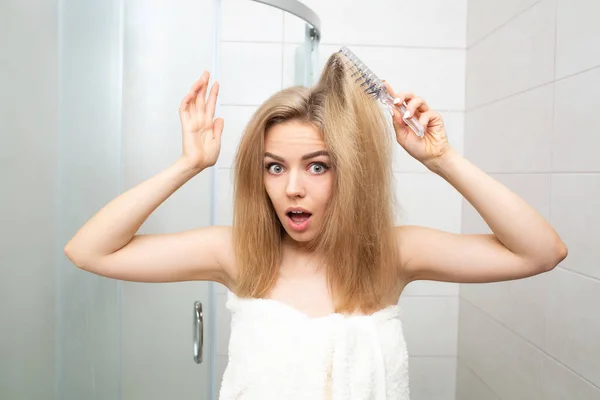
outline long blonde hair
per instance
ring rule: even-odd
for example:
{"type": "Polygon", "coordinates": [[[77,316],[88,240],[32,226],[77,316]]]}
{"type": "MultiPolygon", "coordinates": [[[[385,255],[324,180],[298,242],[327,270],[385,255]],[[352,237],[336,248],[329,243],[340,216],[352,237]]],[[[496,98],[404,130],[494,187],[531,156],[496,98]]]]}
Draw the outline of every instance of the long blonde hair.
{"type": "Polygon", "coordinates": [[[281,246],[283,229],[265,189],[263,181],[263,166],[265,134],[273,124],[293,120],[311,124],[321,133],[336,173],[332,193],[320,231],[308,245],[309,249],[323,255],[329,289],[332,293],[336,312],[370,311],[380,309],[399,286],[400,282],[396,240],[394,234],[394,200],[392,162],[392,135],[377,102],[364,93],[354,78],[342,55],[335,53],[327,61],[318,83],[311,88],[294,87],[283,90],[270,97],[256,112],[247,125],[235,158],[233,236],[236,261],[238,267],[237,292],[240,296],[257,298],[265,297],[276,281],[281,260],[281,246]]]}

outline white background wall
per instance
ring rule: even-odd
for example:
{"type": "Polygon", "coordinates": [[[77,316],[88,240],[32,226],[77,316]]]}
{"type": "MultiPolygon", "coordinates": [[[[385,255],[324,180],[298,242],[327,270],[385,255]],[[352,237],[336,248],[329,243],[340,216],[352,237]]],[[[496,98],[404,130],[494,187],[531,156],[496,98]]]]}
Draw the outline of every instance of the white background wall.
{"type": "MultiPolygon", "coordinates": [[[[598,114],[600,107],[600,28],[597,23],[600,5],[597,0],[532,0],[510,1],[469,0],[465,155],[494,177],[522,196],[556,227],[569,248],[568,258],[551,273],[524,280],[487,285],[461,285],[458,361],[457,399],[464,400],[599,400],[600,396],[600,215],[598,208],[600,193],[600,159],[598,152],[600,125],[598,114]]],[[[463,204],[463,231],[467,233],[490,231],[470,205],[463,204]]]]}
{"type": "Polygon", "coordinates": [[[53,396],[55,377],[54,361],[56,316],[55,312],[56,296],[54,260],[56,244],[53,239],[58,228],[54,212],[55,207],[58,146],[58,41],[57,20],[53,18],[57,11],[57,5],[43,0],[26,3],[15,1],[0,1],[0,133],[0,317],[1,321],[0,340],[0,397],[7,399],[23,398],[27,399],[44,398],[46,392],[53,396]]]}
{"type": "MultiPolygon", "coordinates": [[[[410,90],[422,96],[444,116],[452,145],[462,152],[465,94],[466,0],[456,1],[432,0],[415,3],[381,0],[369,2],[369,10],[375,10],[365,20],[365,9],[350,2],[314,0],[303,2],[317,13],[322,21],[319,72],[328,56],[346,44],[377,74],[391,83],[396,90],[410,90]]],[[[217,166],[219,194],[218,224],[232,224],[231,165],[244,125],[258,105],[274,92],[293,84],[295,50],[304,41],[304,25],[299,19],[267,6],[246,0],[222,0],[223,23],[221,37],[220,80],[222,84],[220,115],[226,118],[222,153],[217,166]]],[[[455,387],[458,313],[458,285],[418,281],[407,288],[400,301],[404,310],[405,332],[409,348],[413,399],[454,400],[455,387]]],[[[460,233],[461,215],[461,198],[447,183],[413,160],[397,144],[394,167],[398,197],[405,217],[397,223],[423,225],[460,233]]],[[[229,313],[225,308],[226,290],[221,286],[218,291],[217,364],[219,377],[226,366],[229,335],[229,313]]]]}

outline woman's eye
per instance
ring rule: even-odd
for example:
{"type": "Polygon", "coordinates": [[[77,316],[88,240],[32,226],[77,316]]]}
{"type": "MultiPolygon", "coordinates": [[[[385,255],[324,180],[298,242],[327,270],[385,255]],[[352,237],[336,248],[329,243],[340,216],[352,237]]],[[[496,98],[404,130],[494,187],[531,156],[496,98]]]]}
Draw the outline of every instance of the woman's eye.
{"type": "Polygon", "coordinates": [[[266,166],[267,169],[270,173],[277,174],[281,173],[283,169],[281,165],[273,163],[266,166]]]}
{"type": "Polygon", "coordinates": [[[315,163],[310,167],[312,171],[313,172],[317,174],[321,174],[327,171],[328,167],[324,164],[320,163],[315,163]]]}

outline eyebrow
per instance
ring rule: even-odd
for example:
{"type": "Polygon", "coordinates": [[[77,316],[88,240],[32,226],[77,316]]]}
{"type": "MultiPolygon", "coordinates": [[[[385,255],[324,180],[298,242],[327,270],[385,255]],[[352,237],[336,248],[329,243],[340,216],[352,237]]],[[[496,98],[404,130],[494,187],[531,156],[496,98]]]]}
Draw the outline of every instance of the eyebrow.
{"type": "MultiPolygon", "coordinates": [[[[325,156],[329,157],[329,153],[325,150],[319,150],[314,152],[313,152],[303,155],[301,159],[306,160],[314,158],[318,156],[325,156]]],[[[281,162],[282,162],[286,161],[281,157],[268,152],[265,152],[265,157],[269,157],[281,162]]]]}

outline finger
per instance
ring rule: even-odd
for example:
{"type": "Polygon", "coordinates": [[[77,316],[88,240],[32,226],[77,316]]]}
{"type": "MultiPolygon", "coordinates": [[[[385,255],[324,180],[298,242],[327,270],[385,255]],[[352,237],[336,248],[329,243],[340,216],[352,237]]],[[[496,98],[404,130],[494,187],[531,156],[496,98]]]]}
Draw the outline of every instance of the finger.
{"type": "Polygon", "coordinates": [[[215,80],[211,89],[207,103],[206,107],[206,111],[207,120],[210,121],[214,118],[214,116],[216,105],[219,89],[219,83],[215,80]]]}
{"type": "Polygon", "coordinates": [[[439,118],[439,114],[434,111],[430,110],[421,114],[419,118],[419,123],[425,128],[427,128],[431,122],[436,120],[439,118]]]}
{"type": "Polygon", "coordinates": [[[415,97],[414,93],[406,91],[402,92],[395,93],[394,104],[403,104],[406,106],[409,101],[413,98],[415,97]]]}
{"type": "Polygon", "coordinates": [[[188,111],[190,102],[192,101],[194,97],[194,93],[190,91],[184,97],[180,105],[180,112],[184,112],[188,111]]]}
{"type": "Polygon", "coordinates": [[[220,139],[221,136],[223,131],[224,125],[224,121],[222,118],[218,118],[214,121],[213,130],[214,134],[216,139],[220,139]]]}
{"type": "Polygon", "coordinates": [[[206,91],[210,77],[210,74],[205,70],[202,75],[193,85],[192,89],[195,94],[195,103],[196,107],[204,107],[205,105],[206,91]]]}
{"type": "Polygon", "coordinates": [[[423,98],[419,97],[412,97],[407,103],[407,110],[408,114],[406,116],[407,118],[414,115],[417,110],[421,113],[428,111],[429,111],[429,107],[423,98]]]}
{"type": "Polygon", "coordinates": [[[399,109],[393,108],[392,109],[394,114],[392,119],[395,126],[398,127],[402,127],[407,124],[405,124],[402,114],[399,109]]]}

